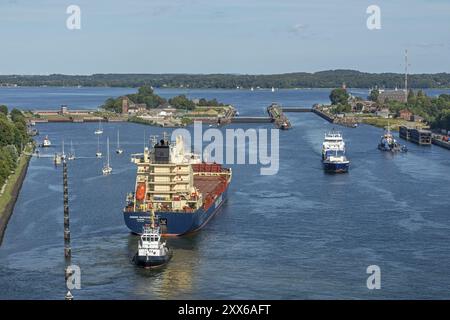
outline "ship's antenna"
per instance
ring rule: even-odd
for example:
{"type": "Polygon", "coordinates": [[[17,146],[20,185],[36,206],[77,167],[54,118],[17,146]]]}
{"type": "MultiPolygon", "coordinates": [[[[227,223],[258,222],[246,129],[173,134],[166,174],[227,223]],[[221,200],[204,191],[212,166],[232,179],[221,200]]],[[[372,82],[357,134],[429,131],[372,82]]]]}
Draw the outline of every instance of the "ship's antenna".
{"type": "Polygon", "coordinates": [[[406,48],[405,53],[405,102],[409,101],[408,100],[408,65],[408,51],[406,48]]]}
{"type": "Polygon", "coordinates": [[[144,150],[146,147],[146,133],[144,128],[144,150]]]}
{"type": "Polygon", "coordinates": [[[151,207],[150,213],[151,211],[151,226],[153,230],[155,227],[155,220],[154,222],[155,215],[153,205],[151,207]]]}
{"type": "Polygon", "coordinates": [[[157,137],[159,136],[155,135],[151,135],[150,138],[152,145],[153,146],[155,146],[157,143],[157,137]]]}
{"type": "Polygon", "coordinates": [[[163,132],[163,137],[164,141],[167,141],[168,136],[167,132],[163,132]]]}

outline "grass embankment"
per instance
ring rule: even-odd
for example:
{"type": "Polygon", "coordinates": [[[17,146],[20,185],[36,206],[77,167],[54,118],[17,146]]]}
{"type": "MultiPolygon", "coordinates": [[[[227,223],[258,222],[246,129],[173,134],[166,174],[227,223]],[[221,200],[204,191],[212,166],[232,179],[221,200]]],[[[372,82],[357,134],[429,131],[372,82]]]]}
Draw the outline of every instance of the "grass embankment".
{"type": "Polygon", "coordinates": [[[14,173],[10,175],[4,187],[3,192],[0,196],[0,244],[1,244],[3,236],[4,231],[8,222],[23,181],[28,165],[31,155],[27,155],[32,152],[33,148],[29,145],[22,154],[19,161],[14,173]]]}
{"type": "Polygon", "coordinates": [[[403,126],[412,127],[423,128],[427,127],[427,125],[423,123],[417,122],[412,122],[401,119],[395,119],[389,118],[389,119],[377,117],[361,117],[360,119],[362,123],[364,123],[378,127],[383,128],[385,128],[389,126],[391,130],[395,131],[399,131],[399,126],[403,126]]]}

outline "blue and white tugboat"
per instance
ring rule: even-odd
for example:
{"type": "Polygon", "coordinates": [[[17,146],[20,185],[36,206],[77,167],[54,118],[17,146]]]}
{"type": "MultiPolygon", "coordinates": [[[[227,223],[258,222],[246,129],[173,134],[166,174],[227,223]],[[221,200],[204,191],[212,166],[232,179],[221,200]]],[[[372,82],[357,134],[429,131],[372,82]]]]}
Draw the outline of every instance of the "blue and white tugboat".
{"type": "Polygon", "coordinates": [[[378,149],[382,151],[386,151],[395,153],[397,152],[401,152],[403,153],[408,151],[407,147],[404,145],[400,145],[395,139],[390,130],[389,125],[384,134],[381,138],[380,142],[378,145],[378,149]]]}
{"type": "Polygon", "coordinates": [[[155,224],[154,212],[152,209],[151,216],[151,225],[144,225],[142,234],[140,238],[138,246],[138,250],[136,254],[133,259],[136,265],[143,267],[148,269],[153,268],[161,267],[168,263],[172,256],[172,251],[167,247],[166,242],[161,241],[161,235],[160,231],[159,226],[155,224]]]}

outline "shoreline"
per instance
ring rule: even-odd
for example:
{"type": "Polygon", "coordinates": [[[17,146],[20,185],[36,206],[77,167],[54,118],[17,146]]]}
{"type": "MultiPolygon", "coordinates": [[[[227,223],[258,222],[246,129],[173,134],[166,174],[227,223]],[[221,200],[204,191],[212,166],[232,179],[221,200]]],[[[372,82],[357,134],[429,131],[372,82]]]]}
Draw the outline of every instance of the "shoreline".
{"type": "MultiPolygon", "coordinates": [[[[10,194],[11,198],[6,204],[4,208],[0,208],[0,246],[1,246],[6,229],[11,216],[14,210],[15,205],[27,173],[30,161],[32,156],[24,153],[25,160],[21,159],[20,161],[25,161],[21,168],[18,168],[20,171],[15,181],[10,194]]],[[[9,192],[6,189],[5,192],[9,192]]]]}
{"type": "MultiPolygon", "coordinates": [[[[134,86],[121,86],[85,85],[80,87],[76,86],[47,85],[39,85],[31,86],[25,85],[11,86],[1,85],[0,83],[0,89],[5,88],[13,89],[24,88],[48,88],[73,89],[94,88],[117,89],[137,89],[141,86],[138,85],[134,86]]],[[[238,88],[232,87],[190,87],[168,86],[164,87],[160,86],[155,86],[154,89],[157,90],[192,90],[233,91],[250,91],[252,87],[242,87],[238,88]]],[[[331,90],[337,87],[341,87],[338,85],[331,88],[327,86],[323,87],[276,87],[276,90],[311,90],[315,89],[324,90],[331,90]]],[[[450,86],[448,87],[410,87],[410,89],[415,90],[450,90],[450,86]]],[[[270,91],[272,87],[262,87],[258,88],[254,87],[254,91],[270,91]]],[[[347,87],[348,90],[370,90],[370,88],[358,87],[347,87]]]]}

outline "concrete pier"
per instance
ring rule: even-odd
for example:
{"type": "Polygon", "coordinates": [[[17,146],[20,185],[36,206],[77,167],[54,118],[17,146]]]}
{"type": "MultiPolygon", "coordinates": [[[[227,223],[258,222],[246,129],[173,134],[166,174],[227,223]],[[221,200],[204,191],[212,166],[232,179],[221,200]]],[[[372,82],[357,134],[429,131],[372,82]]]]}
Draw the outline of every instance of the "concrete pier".
{"type": "Polygon", "coordinates": [[[283,113],[283,109],[277,104],[274,103],[268,107],[267,110],[268,113],[276,127],[283,130],[287,130],[291,128],[292,128],[291,124],[289,120],[285,114],[283,113]]]}
{"type": "Polygon", "coordinates": [[[242,117],[238,116],[239,117],[234,117],[231,119],[231,123],[270,123],[274,120],[270,117],[258,117],[246,116],[242,117]]]}

